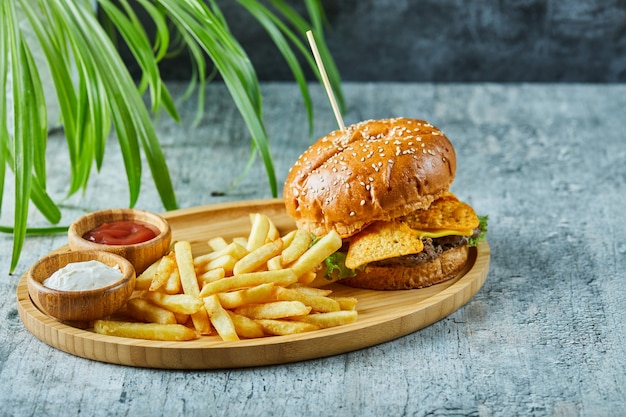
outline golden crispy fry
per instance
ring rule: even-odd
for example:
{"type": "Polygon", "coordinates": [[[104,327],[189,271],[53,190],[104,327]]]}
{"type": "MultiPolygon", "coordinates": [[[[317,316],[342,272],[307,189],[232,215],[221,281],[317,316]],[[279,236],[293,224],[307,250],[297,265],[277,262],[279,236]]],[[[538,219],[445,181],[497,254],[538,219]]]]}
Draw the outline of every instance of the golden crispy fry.
{"type": "Polygon", "coordinates": [[[179,341],[192,340],[197,338],[197,334],[192,329],[180,324],[135,323],[133,322],[123,322],[103,320],[97,320],[94,324],[94,331],[99,334],[122,337],[151,340],[172,341],[179,341]]]}
{"type": "Polygon", "coordinates": [[[148,292],[143,293],[142,297],[150,301],[158,306],[169,310],[174,313],[189,314],[196,313],[202,307],[203,303],[197,298],[187,294],[167,294],[159,292],[148,291],[148,292]]]}
{"type": "Polygon", "coordinates": [[[289,288],[300,292],[304,294],[315,296],[327,296],[331,294],[333,290],[317,288],[310,287],[300,283],[295,283],[297,284],[292,284],[289,288]]]}
{"type": "Polygon", "coordinates": [[[203,273],[199,275],[198,276],[199,281],[202,282],[202,286],[207,283],[216,281],[220,279],[225,277],[226,272],[224,268],[217,268],[210,270],[203,273]]]}
{"type": "Polygon", "coordinates": [[[306,332],[309,331],[318,330],[319,326],[313,324],[296,321],[263,319],[255,320],[255,321],[262,326],[265,333],[273,335],[288,335],[306,332]]]}
{"type": "Polygon", "coordinates": [[[229,255],[238,260],[242,258],[249,253],[247,249],[239,243],[235,242],[231,242],[231,243],[219,250],[202,255],[200,255],[194,258],[194,265],[196,269],[206,270],[212,268],[205,266],[209,263],[225,255],[229,255]]]}
{"type": "Polygon", "coordinates": [[[281,255],[281,260],[283,265],[289,265],[297,259],[304,253],[306,252],[310,245],[312,240],[310,233],[302,229],[296,229],[293,239],[288,246],[286,246],[281,255]]]}
{"type": "Polygon", "coordinates": [[[248,272],[251,272],[258,269],[263,265],[271,258],[279,254],[282,250],[282,246],[283,244],[281,239],[277,239],[277,240],[264,244],[255,249],[239,260],[233,267],[233,274],[237,275],[248,272]]]}
{"type": "Polygon", "coordinates": [[[163,257],[162,257],[157,269],[156,270],[149,288],[150,291],[155,291],[162,287],[168,279],[173,270],[177,267],[176,260],[174,252],[170,252],[170,253],[163,257]]]}
{"type": "Polygon", "coordinates": [[[188,314],[176,313],[174,312],[175,317],[178,324],[185,324],[189,321],[190,317],[190,315],[188,314]]]}
{"type": "Polygon", "coordinates": [[[242,290],[218,293],[217,295],[223,307],[227,309],[233,309],[248,304],[256,304],[275,300],[276,286],[272,283],[266,283],[242,290]]]}
{"type": "Polygon", "coordinates": [[[219,251],[229,245],[223,237],[216,237],[211,239],[207,242],[210,248],[214,251],[219,251]]]}
{"type": "Polygon", "coordinates": [[[315,271],[307,271],[299,277],[299,283],[304,285],[308,285],[315,280],[317,275],[315,271]]]}
{"type": "Polygon", "coordinates": [[[269,226],[265,242],[267,243],[276,240],[280,238],[280,234],[275,224],[268,217],[269,226]]]}
{"type": "Polygon", "coordinates": [[[253,320],[249,318],[235,313],[229,310],[227,310],[235,327],[238,336],[245,338],[258,338],[266,336],[262,326],[253,320]]]}
{"type": "Polygon", "coordinates": [[[175,244],[175,248],[174,252],[179,271],[181,283],[184,293],[192,296],[197,297],[199,293],[199,287],[195,271],[193,264],[193,260],[190,243],[187,241],[180,241],[175,244]]]}
{"type": "Polygon", "coordinates": [[[357,298],[355,297],[343,297],[331,296],[334,300],[338,302],[341,308],[341,310],[355,310],[356,308],[357,302],[357,298]]]}
{"type": "Polygon", "coordinates": [[[276,270],[283,269],[282,261],[280,256],[275,256],[273,257],[267,261],[267,270],[276,270]]]}
{"type": "Polygon", "coordinates": [[[126,307],[127,314],[134,319],[145,322],[165,324],[176,324],[177,322],[174,313],[166,309],[160,307],[147,300],[140,298],[132,298],[127,302],[126,307]]]}
{"type": "Polygon", "coordinates": [[[342,247],[342,240],[336,231],[331,231],[314,244],[292,264],[289,266],[299,278],[309,271],[314,270],[329,256],[342,247]]]}
{"type": "Polygon", "coordinates": [[[363,231],[354,236],[351,240],[345,262],[346,267],[353,269],[374,261],[421,252],[424,248],[423,243],[416,231],[410,228],[406,223],[396,222],[386,222],[380,221],[371,225],[363,231]]]}
{"type": "Polygon", "coordinates": [[[225,254],[215,259],[200,267],[198,270],[201,274],[208,271],[219,268],[224,269],[226,273],[232,273],[233,269],[235,265],[239,259],[229,254],[225,254]]]}
{"type": "Polygon", "coordinates": [[[136,279],[135,290],[143,291],[149,289],[152,282],[154,276],[159,266],[161,259],[159,259],[146,268],[138,277],[137,275],[136,279]]]}
{"type": "Polygon", "coordinates": [[[250,253],[264,244],[266,240],[270,226],[270,222],[268,217],[260,213],[256,213],[251,215],[252,221],[252,225],[250,233],[248,237],[246,249],[247,248],[250,253]]]}
{"type": "Polygon", "coordinates": [[[232,242],[234,242],[246,247],[248,246],[248,239],[247,237],[243,237],[239,236],[241,237],[234,237],[232,240],[232,242]]]}
{"type": "Polygon", "coordinates": [[[298,231],[298,229],[296,229],[289,231],[289,232],[280,238],[283,240],[283,244],[284,248],[286,248],[290,245],[293,240],[295,236],[298,231]]]}
{"type": "Polygon", "coordinates": [[[295,289],[290,289],[279,287],[276,290],[276,299],[282,301],[300,301],[305,305],[311,307],[314,312],[327,312],[338,311],[340,310],[340,306],[338,302],[325,296],[312,295],[301,292],[295,289]]]}
{"type": "MultiPolygon", "coordinates": [[[[179,270],[181,283],[184,293],[197,298],[200,292],[198,282],[193,263],[193,259],[190,242],[186,241],[181,241],[175,243],[174,251],[179,270]]],[[[201,334],[211,334],[211,328],[208,315],[204,307],[202,307],[196,312],[191,315],[192,321],[197,332],[201,334]]]]}
{"type": "Polygon", "coordinates": [[[299,301],[275,301],[262,304],[250,304],[239,307],[234,310],[235,313],[254,319],[275,319],[308,315],[312,308],[305,305],[299,301]]]}
{"type": "Polygon", "coordinates": [[[177,294],[181,292],[182,288],[178,268],[175,268],[170,275],[165,283],[160,290],[168,294],[177,294]]]}
{"type": "Polygon", "coordinates": [[[200,293],[200,297],[205,297],[209,295],[225,292],[233,290],[251,287],[266,283],[274,283],[280,286],[287,286],[296,282],[297,278],[292,269],[282,269],[284,270],[271,271],[252,272],[235,276],[223,278],[217,281],[205,284],[200,293]]]}
{"type": "Polygon", "coordinates": [[[357,319],[358,315],[356,310],[343,310],[339,311],[336,311],[324,313],[319,313],[311,314],[298,318],[299,321],[316,325],[322,328],[327,328],[355,322],[357,319]]]}
{"type": "Polygon", "coordinates": [[[202,306],[199,311],[190,315],[193,325],[197,333],[204,335],[208,335],[212,334],[212,331],[210,321],[208,315],[204,306],[202,306]]]}
{"type": "Polygon", "coordinates": [[[206,310],[211,322],[219,335],[224,341],[235,341],[239,340],[235,327],[231,318],[227,312],[221,305],[217,296],[215,294],[204,298],[204,303],[206,310]]]}

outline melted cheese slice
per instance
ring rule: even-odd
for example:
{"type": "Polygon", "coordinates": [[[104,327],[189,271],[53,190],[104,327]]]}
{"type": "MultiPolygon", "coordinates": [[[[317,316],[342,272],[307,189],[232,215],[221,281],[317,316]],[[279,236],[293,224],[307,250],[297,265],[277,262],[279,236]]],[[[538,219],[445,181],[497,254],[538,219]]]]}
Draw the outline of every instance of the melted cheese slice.
{"type": "Polygon", "coordinates": [[[420,230],[412,229],[416,232],[420,239],[423,238],[437,238],[454,235],[457,236],[470,236],[474,233],[474,229],[460,229],[456,230],[448,229],[450,230],[445,229],[439,230],[420,230]]]}

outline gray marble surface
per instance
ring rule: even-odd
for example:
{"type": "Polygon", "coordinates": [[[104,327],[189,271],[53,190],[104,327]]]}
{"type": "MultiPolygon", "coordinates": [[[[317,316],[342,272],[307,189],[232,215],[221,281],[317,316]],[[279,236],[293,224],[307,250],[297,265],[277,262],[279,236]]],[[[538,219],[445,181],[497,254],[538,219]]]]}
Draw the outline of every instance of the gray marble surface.
{"type": "MultiPolygon", "coordinates": [[[[65,236],[28,238],[16,274],[8,275],[11,237],[0,234],[0,416],[132,415],[143,416],[199,415],[472,416],[617,416],[626,414],[626,291],[623,284],[626,267],[626,225],[624,214],[626,188],[625,85],[348,83],[344,86],[349,107],[345,117],[346,124],[370,118],[401,116],[425,118],[445,131],[456,147],[459,168],[453,191],[490,218],[491,269],[485,285],[470,302],[450,316],[422,330],[390,342],[338,356],[278,366],[212,371],[172,371],[133,368],[91,361],[66,354],[43,343],[26,331],[17,313],[15,291],[20,276],[39,258],[65,242],[65,236]]],[[[231,187],[232,176],[244,168],[249,149],[247,132],[223,87],[215,85],[207,90],[207,114],[198,126],[192,127],[195,107],[191,101],[180,106],[184,121],[179,126],[162,116],[157,125],[182,208],[225,201],[271,197],[260,162],[235,188],[231,187]]],[[[264,84],[264,107],[279,180],[283,181],[291,164],[310,142],[302,105],[294,84],[264,84]]],[[[128,204],[121,159],[112,139],[101,174],[94,175],[87,193],[65,199],[63,207],[65,225],[85,211],[128,204]]],[[[67,185],[67,153],[62,137],[52,136],[49,145],[49,187],[55,198],[64,199],[67,185]]],[[[313,85],[316,118],[314,137],[336,128],[324,91],[313,85]]],[[[163,208],[147,172],[137,207],[162,212],[163,208]]],[[[0,223],[11,223],[12,193],[8,182],[0,223]]],[[[33,209],[31,225],[44,225],[42,218],[33,209]]],[[[179,97],[186,85],[171,84],[173,95],[179,97]]]]}

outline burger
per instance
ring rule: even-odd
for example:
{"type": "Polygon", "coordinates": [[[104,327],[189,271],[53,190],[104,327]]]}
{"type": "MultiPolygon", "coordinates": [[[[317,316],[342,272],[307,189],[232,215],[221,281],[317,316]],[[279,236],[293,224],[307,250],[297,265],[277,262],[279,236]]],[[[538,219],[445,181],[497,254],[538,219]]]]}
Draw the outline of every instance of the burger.
{"type": "Polygon", "coordinates": [[[326,261],[326,276],[349,286],[378,290],[393,290],[423,288],[454,278],[464,267],[468,260],[469,248],[485,237],[487,217],[478,217],[472,208],[449,191],[456,173],[456,154],[452,144],[442,131],[426,121],[406,118],[364,121],[330,133],[317,141],[302,154],[291,168],[285,182],[283,193],[287,214],[294,219],[298,228],[304,229],[318,237],[334,231],[343,239],[343,247],[326,261]]]}

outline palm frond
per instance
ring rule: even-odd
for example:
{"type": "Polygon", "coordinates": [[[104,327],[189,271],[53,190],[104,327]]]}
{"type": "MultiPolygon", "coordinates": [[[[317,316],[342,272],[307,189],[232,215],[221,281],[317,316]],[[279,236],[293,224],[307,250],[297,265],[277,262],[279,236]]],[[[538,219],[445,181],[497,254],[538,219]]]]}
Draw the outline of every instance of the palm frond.
{"type": "MultiPolygon", "coordinates": [[[[162,109],[176,121],[180,120],[176,105],[160,74],[158,63],[186,47],[191,57],[193,73],[185,97],[196,91],[198,98],[196,123],[203,114],[206,82],[219,75],[226,86],[251,136],[251,151],[244,175],[259,155],[265,167],[272,196],[278,196],[278,187],[268,138],[263,120],[263,106],[260,85],[256,72],[245,51],[231,32],[226,19],[215,0],[114,0],[98,0],[103,22],[98,21],[91,4],[85,0],[16,0],[0,2],[0,82],[5,92],[9,87],[13,100],[11,109],[4,93],[0,95],[0,211],[2,207],[7,167],[13,172],[15,184],[14,226],[0,226],[0,232],[13,233],[12,272],[16,266],[26,235],[34,233],[52,233],[64,230],[64,226],[32,229],[27,226],[30,200],[51,224],[57,224],[61,218],[60,208],[46,190],[46,167],[47,115],[42,83],[29,46],[24,37],[24,30],[32,32],[48,65],[58,104],[70,162],[68,196],[86,188],[94,166],[99,171],[104,161],[107,139],[115,130],[125,167],[129,193],[129,206],[134,206],[140,193],[143,152],[162,203],[167,210],[177,208],[177,203],[168,168],[155,131],[152,115],[162,109]],[[124,42],[141,70],[141,79],[136,83],[117,49],[116,40],[124,42]],[[145,11],[155,29],[154,38],[150,38],[136,11],[137,6],[145,11]],[[149,96],[150,106],[144,103],[143,95],[149,96]]],[[[305,43],[304,32],[313,28],[338,99],[343,106],[338,74],[321,36],[323,16],[320,0],[304,0],[310,20],[305,19],[282,0],[268,0],[271,9],[254,0],[238,0],[240,5],[253,16],[270,36],[292,73],[302,95],[311,131],[313,118],[312,105],[304,72],[294,51],[298,51],[316,72],[316,66],[305,43]]]]}

